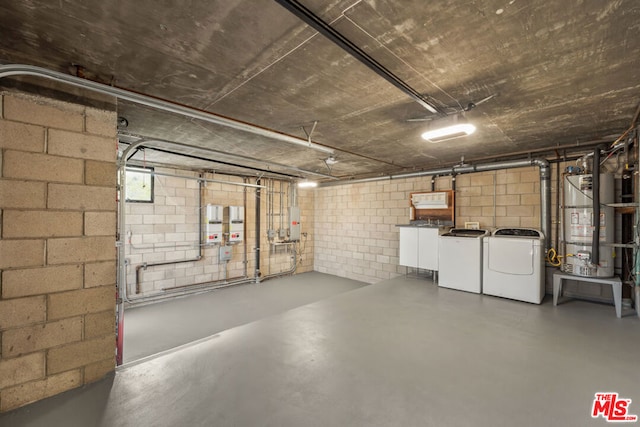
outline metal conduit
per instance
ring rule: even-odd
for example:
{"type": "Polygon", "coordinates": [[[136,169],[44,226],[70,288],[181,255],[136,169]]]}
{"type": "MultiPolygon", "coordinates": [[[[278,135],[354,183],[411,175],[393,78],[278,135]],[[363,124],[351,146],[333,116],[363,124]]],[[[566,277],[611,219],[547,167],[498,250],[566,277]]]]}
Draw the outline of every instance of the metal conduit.
{"type": "Polygon", "coordinates": [[[592,248],[591,261],[594,265],[599,266],[600,260],[600,160],[601,158],[600,147],[597,147],[593,153],[592,182],[592,200],[593,216],[592,223],[593,227],[592,242],[592,248]]]}
{"type": "Polygon", "coordinates": [[[139,304],[145,304],[163,301],[169,298],[173,298],[201,293],[224,288],[239,285],[252,283],[252,279],[246,278],[239,278],[241,279],[233,280],[226,279],[215,281],[190,284],[182,287],[173,288],[170,290],[164,290],[164,294],[160,295],[153,295],[145,297],[135,298],[132,303],[139,304]]]}
{"type": "Polygon", "coordinates": [[[514,160],[483,164],[458,166],[425,171],[352,180],[347,180],[323,183],[319,184],[319,188],[341,185],[364,183],[388,180],[402,179],[435,175],[453,175],[507,169],[531,166],[535,166],[539,167],[541,187],[541,207],[542,231],[545,237],[545,250],[548,251],[551,247],[551,187],[550,183],[551,177],[551,171],[549,163],[545,158],[536,159],[514,160]]]}
{"type": "MultiPolygon", "coordinates": [[[[252,162],[258,162],[270,166],[277,167],[301,173],[305,176],[310,175],[318,176],[334,180],[339,179],[331,175],[326,174],[303,169],[293,166],[283,164],[249,157],[241,155],[228,153],[226,152],[205,147],[196,146],[189,144],[156,138],[150,139],[137,135],[125,133],[124,136],[132,136],[140,138],[140,142],[152,143],[157,142],[183,148],[194,149],[210,153],[252,162]]],[[[267,173],[279,173],[271,171],[259,169],[246,166],[236,165],[231,164],[217,160],[211,160],[216,162],[245,168],[267,173]]],[[[177,152],[171,152],[172,154],[186,156],[190,155],[177,152]]],[[[148,148],[157,151],[164,151],[161,149],[152,147],[148,148]]]]}
{"type": "Polygon", "coordinates": [[[287,270],[278,273],[274,273],[267,275],[263,276],[261,279],[262,281],[273,278],[280,277],[287,275],[292,274],[297,270],[297,246],[296,242],[288,242],[293,245],[293,253],[294,253],[291,267],[287,270]]]}
{"type": "Polygon", "coordinates": [[[172,102],[164,99],[146,95],[62,73],[35,66],[19,64],[11,64],[7,65],[0,65],[0,79],[13,76],[33,76],[47,79],[96,92],[167,112],[238,130],[260,136],[308,148],[330,154],[334,154],[334,150],[307,140],[273,130],[265,128],[212,113],[172,102]]]}
{"type": "MultiPolygon", "coordinates": [[[[256,179],[256,185],[260,187],[256,190],[255,199],[256,206],[255,211],[256,211],[255,226],[256,230],[255,253],[255,264],[254,279],[256,284],[260,283],[260,278],[261,274],[260,270],[261,266],[260,264],[261,250],[261,222],[260,218],[261,214],[261,185],[261,178],[256,179]]],[[[267,181],[267,185],[269,185],[269,181],[267,181]]],[[[268,197],[270,192],[267,192],[268,197]]]]}
{"type": "Polygon", "coordinates": [[[160,172],[142,169],[135,167],[127,167],[127,170],[131,171],[135,171],[137,173],[146,174],[155,176],[174,177],[183,179],[188,180],[192,180],[209,183],[215,183],[226,184],[234,186],[238,186],[256,188],[264,188],[264,186],[260,187],[254,184],[244,183],[239,183],[228,181],[212,179],[208,179],[200,177],[192,177],[160,172]]]}
{"type": "Polygon", "coordinates": [[[413,99],[420,105],[429,111],[436,114],[443,116],[447,115],[445,111],[434,103],[429,97],[424,95],[413,88],[343,35],[328,24],[299,2],[295,0],[276,0],[276,2],[285,8],[315,30],[348,53],[357,60],[413,99]]]}
{"type": "MultiPolygon", "coordinates": [[[[161,301],[168,298],[212,290],[243,284],[251,283],[253,280],[249,278],[246,272],[246,247],[245,249],[245,273],[243,277],[239,277],[232,280],[227,279],[207,282],[203,282],[191,284],[169,289],[164,289],[163,295],[155,295],[132,298],[128,296],[126,278],[126,274],[122,278],[123,281],[121,285],[122,290],[121,295],[122,299],[131,304],[137,304],[161,301]]],[[[136,266],[136,289],[138,290],[140,279],[140,270],[148,267],[177,264],[198,261],[202,259],[203,235],[203,229],[202,186],[206,179],[200,177],[199,180],[199,238],[200,242],[199,247],[199,254],[197,258],[183,260],[152,263],[144,263],[136,266]]],[[[245,191],[247,186],[251,187],[255,187],[258,193],[262,187],[258,181],[256,185],[250,184],[245,184],[245,191]]],[[[224,182],[229,184],[238,185],[243,184],[224,182]]],[[[118,351],[122,351],[121,345],[118,351]]],[[[120,360],[119,364],[123,363],[120,360]]]]}
{"type": "MultiPolygon", "coordinates": [[[[198,231],[198,253],[197,257],[188,259],[150,263],[144,263],[137,265],[135,270],[136,290],[136,294],[140,293],[141,274],[140,269],[145,270],[149,267],[155,266],[172,265],[191,262],[196,262],[202,260],[203,256],[203,225],[202,227],[203,219],[202,192],[203,190],[203,180],[202,175],[198,178],[198,216],[199,220],[198,231]]],[[[127,302],[132,303],[131,298],[127,298],[127,302]]],[[[169,176],[176,176],[178,175],[165,174],[169,176]]],[[[184,179],[189,177],[180,177],[184,179]]]]}

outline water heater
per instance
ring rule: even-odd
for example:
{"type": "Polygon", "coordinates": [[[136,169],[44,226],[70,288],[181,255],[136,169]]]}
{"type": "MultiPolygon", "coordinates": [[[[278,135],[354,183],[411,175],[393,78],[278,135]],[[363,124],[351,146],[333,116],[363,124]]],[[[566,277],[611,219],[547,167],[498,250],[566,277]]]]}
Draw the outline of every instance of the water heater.
{"type": "Polygon", "coordinates": [[[578,175],[566,175],[564,181],[564,235],[565,255],[562,267],[562,272],[585,277],[614,277],[614,252],[612,247],[605,245],[614,242],[615,237],[614,220],[614,208],[606,205],[614,202],[614,176],[610,174],[600,174],[600,218],[593,218],[593,174],[582,174],[578,175]],[[595,226],[599,226],[600,231],[599,242],[599,262],[596,266],[592,263],[593,241],[593,233],[595,226]]]}

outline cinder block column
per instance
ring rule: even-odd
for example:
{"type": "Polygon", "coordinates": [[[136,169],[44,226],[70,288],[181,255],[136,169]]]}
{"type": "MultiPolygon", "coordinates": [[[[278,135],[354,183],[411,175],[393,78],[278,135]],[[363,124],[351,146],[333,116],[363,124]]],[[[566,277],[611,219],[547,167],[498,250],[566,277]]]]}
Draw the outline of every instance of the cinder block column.
{"type": "Polygon", "coordinates": [[[116,201],[116,113],[18,93],[0,93],[0,146],[0,411],[7,411],[99,379],[115,368],[115,330],[116,256],[115,245],[116,201]]]}

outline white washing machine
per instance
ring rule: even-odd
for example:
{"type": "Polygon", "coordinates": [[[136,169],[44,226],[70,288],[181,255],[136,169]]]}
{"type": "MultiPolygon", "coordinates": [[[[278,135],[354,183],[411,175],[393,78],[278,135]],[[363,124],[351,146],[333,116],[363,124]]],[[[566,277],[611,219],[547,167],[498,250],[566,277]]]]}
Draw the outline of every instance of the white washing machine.
{"type": "Polygon", "coordinates": [[[482,242],[484,237],[490,234],[487,230],[477,229],[458,229],[454,228],[439,237],[439,275],[438,286],[453,289],[476,293],[482,293],[482,253],[483,247],[482,242]]]}
{"type": "Polygon", "coordinates": [[[503,228],[495,231],[491,236],[484,239],[483,284],[483,294],[502,297],[537,304],[541,303],[545,293],[544,278],[544,235],[538,230],[522,228],[503,228]]]}

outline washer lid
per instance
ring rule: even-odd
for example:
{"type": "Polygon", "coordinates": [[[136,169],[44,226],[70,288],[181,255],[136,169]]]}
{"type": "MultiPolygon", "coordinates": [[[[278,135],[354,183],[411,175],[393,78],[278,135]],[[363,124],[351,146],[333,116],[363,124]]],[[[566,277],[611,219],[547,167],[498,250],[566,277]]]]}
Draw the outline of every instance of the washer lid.
{"type": "Polygon", "coordinates": [[[491,234],[487,230],[481,229],[472,229],[454,228],[449,231],[441,236],[459,237],[463,237],[476,238],[485,236],[491,234]]]}
{"type": "Polygon", "coordinates": [[[501,228],[493,231],[493,236],[503,236],[520,237],[539,238],[543,237],[543,233],[535,229],[523,228],[501,228]]]}

